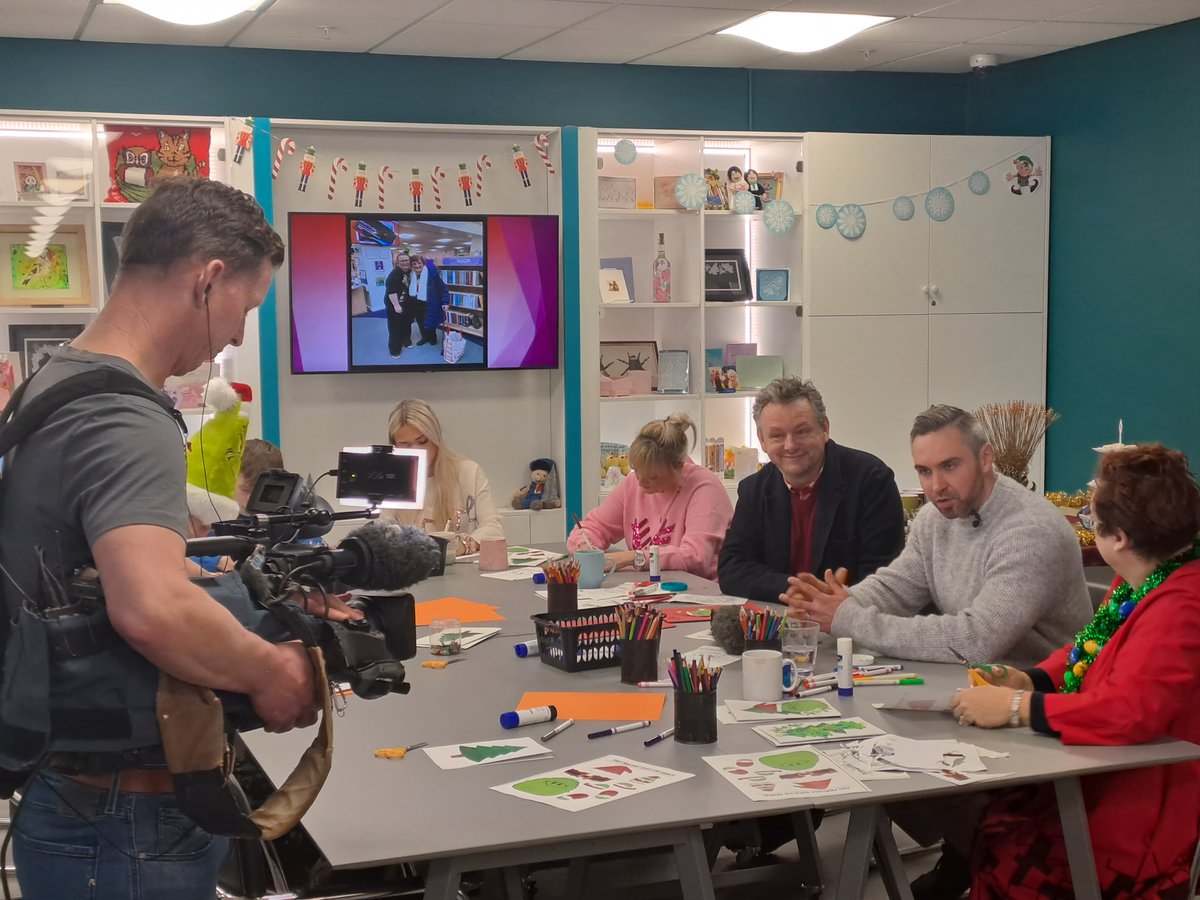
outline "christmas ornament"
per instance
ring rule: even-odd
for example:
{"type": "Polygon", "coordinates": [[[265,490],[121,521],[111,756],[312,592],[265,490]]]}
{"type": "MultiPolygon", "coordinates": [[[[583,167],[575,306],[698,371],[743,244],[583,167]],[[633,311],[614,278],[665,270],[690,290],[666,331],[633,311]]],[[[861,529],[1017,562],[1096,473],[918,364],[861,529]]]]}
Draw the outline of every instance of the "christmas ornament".
{"type": "Polygon", "coordinates": [[[638,153],[636,146],[631,140],[619,140],[614,147],[614,157],[615,161],[622,165],[630,165],[636,160],[638,153]]]}
{"type": "Polygon", "coordinates": [[[297,148],[294,140],[289,137],[281,140],[280,145],[275,155],[272,166],[272,180],[277,180],[284,154],[290,155],[295,153],[297,148]]]}
{"type": "Polygon", "coordinates": [[[939,186],[932,189],[926,194],[924,204],[928,217],[934,221],[941,222],[948,220],[953,214],[955,206],[954,197],[948,188],[939,186]]]}
{"type": "Polygon", "coordinates": [[[730,205],[733,212],[739,214],[747,214],[752,213],[757,209],[757,204],[754,195],[746,191],[738,191],[733,194],[730,205]]]}
{"type": "Polygon", "coordinates": [[[514,166],[520,177],[525,188],[531,187],[531,183],[528,170],[528,161],[519,144],[512,144],[512,151],[514,166]]]}
{"type": "Polygon", "coordinates": [[[990,179],[986,172],[979,170],[972,172],[968,179],[968,188],[972,194],[979,196],[986,194],[990,188],[990,179]]]}
{"type": "Polygon", "coordinates": [[[817,207],[815,214],[815,218],[816,222],[821,228],[826,229],[832,228],[836,223],[837,219],[837,207],[828,203],[824,203],[817,207]]]}
{"type": "Polygon", "coordinates": [[[836,221],[836,227],[840,235],[849,240],[854,240],[860,237],[866,230],[866,219],[865,212],[861,206],[849,202],[838,209],[836,221]]]}
{"type": "Polygon", "coordinates": [[[245,151],[252,147],[253,139],[253,119],[248,117],[244,119],[240,126],[235,139],[234,164],[241,165],[245,151]]]}
{"type": "Polygon", "coordinates": [[[772,200],[764,204],[764,224],[768,232],[775,234],[783,234],[789,232],[794,227],[796,218],[793,206],[786,200],[772,200]]]}
{"type": "Polygon", "coordinates": [[[915,212],[915,205],[911,197],[907,196],[900,196],[893,201],[892,210],[895,218],[901,221],[907,221],[911,219],[915,212]]]}
{"type": "Polygon", "coordinates": [[[327,200],[332,201],[334,197],[338,172],[341,171],[348,171],[348,167],[344,157],[337,157],[331,166],[329,184],[327,192],[327,200]]]}
{"type": "Polygon", "coordinates": [[[675,198],[685,209],[698,209],[704,206],[707,190],[705,179],[700,175],[693,173],[686,173],[677,180],[675,187],[675,198]]]}
{"type": "Polygon", "coordinates": [[[389,166],[385,164],[379,169],[378,176],[378,206],[380,210],[385,209],[385,180],[392,180],[395,176],[390,170],[389,166]]]}
{"type": "Polygon", "coordinates": [[[477,161],[477,173],[475,191],[475,195],[476,199],[480,199],[483,191],[484,175],[484,168],[491,169],[492,164],[487,154],[482,154],[477,161]]]}

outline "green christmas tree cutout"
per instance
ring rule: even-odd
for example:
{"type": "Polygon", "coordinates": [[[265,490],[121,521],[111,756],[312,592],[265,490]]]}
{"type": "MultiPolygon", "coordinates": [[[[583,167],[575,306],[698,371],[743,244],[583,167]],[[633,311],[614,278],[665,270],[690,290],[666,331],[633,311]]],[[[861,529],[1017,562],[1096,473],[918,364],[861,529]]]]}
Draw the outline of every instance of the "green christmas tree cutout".
{"type": "Polygon", "coordinates": [[[477,763],[523,750],[526,747],[513,745],[460,745],[458,754],[454,754],[452,758],[464,758],[477,763]]]}
{"type": "Polygon", "coordinates": [[[793,700],[791,701],[761,703],[747,709],[746,712],[771,715],[782,713],[795,715],[802,714],[807,714],[825,711],[829,706],[822,700],[793,700]]]}
{"type": "Polygon", "coordinates": [[[806,725],[781,726],[777,733],[783,736],[802,738],[833,738],[854,731],[863,730],[866,726],[862,723],[849,720],[806,725]]]}

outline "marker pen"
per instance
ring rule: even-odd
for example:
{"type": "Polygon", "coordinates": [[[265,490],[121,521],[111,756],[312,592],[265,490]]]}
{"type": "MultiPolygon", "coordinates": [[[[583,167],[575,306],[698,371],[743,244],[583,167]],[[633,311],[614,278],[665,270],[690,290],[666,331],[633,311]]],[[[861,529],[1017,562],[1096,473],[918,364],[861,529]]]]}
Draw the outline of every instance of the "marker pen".
{"type": "Polygon", "coordinates": [[[555,706],[551,705],[525,709],[523,709],[502,713],[499,718],[500,725],[505,729],[509,729],[532,724],[537,724],[556,720],[558,714],[555,706]]]}
{"type": "Polygon", "coordinates": [[[575,723],[575,719],[571,718],[564,721],[549,732],[543,735],[540,739],[542,742],[546,742],[569,728],[575,723]]]}
{"type": "Polygon", "coordinates": [[[833,684],[825,684],[820,686],[800,691],[792,696],[796,698],[799,698],[816,695],[832,691],[834,686],[833,684]]]}
{"type": "Polygon", "coordinates": [[[838,687],[838,695],[842,697],[853,697],[854,680],[852,668],[853,642],[851,638],[844,637],[837,639],[838,673],[837,683],[838,687]]]}
{"type": "Polygon", "coordinates": [[[673,727],[643,742],[645,747],[650,747],[673,735],[675,730],[673,727]]]}
{"type": "Polygon", "coordinates": [[[539,642],[535,639],[515,644],[514,649],[515,655],[520,658],[525,658],[540,655],[539,642]]]}
{"type": "Polygon", "coordinates": [[[652,681],[640,681],[637,683],[637,687],[642,688],[668,688],[673,687],[673,683],[668,679],[664,680],[652,681]]]}
{"type": "Polygon", "coordinates": [[[647,720],[641,721],[619,726],[594,732],[588,734],[588,740],[614,735],[651,726],[651,721],[647,720]]]}

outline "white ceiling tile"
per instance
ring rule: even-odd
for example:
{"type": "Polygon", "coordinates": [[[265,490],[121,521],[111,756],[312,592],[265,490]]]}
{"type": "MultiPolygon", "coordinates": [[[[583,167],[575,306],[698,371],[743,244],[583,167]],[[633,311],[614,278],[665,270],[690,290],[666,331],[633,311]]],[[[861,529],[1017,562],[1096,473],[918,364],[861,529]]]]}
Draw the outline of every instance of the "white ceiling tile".
{"type": "Polygon", "coordinates": [[[203,26],[185,26],[168,23],[122,5],[97,4],[80,39],[88,41],[182,45],[224,45],[253,18],[254,12],[245,12],[225,21],[203,26]]]}
{"type": "Polygon", "coordinates": [[[1098,0],[954,0],[942,4],[930,3],[933,8],[923,14],[936,17],[993,19],[1004,18],[1016,20],[1043,20],[1076,12],[1097,4],[1098,0]]]}
{"type": "Polygon", "coordinates": [[[688,42],[635,60],[635,64],[678,66],[745,67],[755,67],[778,55],[778,51],[752,41],[732,35],[704,35],[688,42]]]}
{"type": "Polygon", "coordinates": [[[506,58],[529,60],[551,60],[604,63],[625,63],[684,42],[695,35],[666,33],[589,29],[578,27],[565,30],[513,53],[508,54],[506,58]]]}
{"type": "Polygon", "coordinates": [[[525,23],[538,27],[563,28],[577,23],[603,12],[608,7],[603,4],[570,0],[454,0],[429,16],[432,21],[484,24],[520,25],[525,23]]]}
{"type": "Polygon", "coordinates": [[[756,13],[742,9],[719,9],[637,4],[620,4],[587,21],[586,27],[604,29],[658,31],[680,34],[685,33],[700,35],[722,29],[745,20],[756,13]]]}
{"type": "Polygon", "coordinates": [[[1114,0],[1079,11],[1059,16],[1060,20],[1120,23],[1141,23],[1165,25],[1200,17],[1200,0],[1114,0]]]}
{"type": "Polygon", "coordinates": [[[3,0],[0,4],[0,35],[47,39],[73,39],[89,6],[89,0],[44,0],[36,4],[22,0],[3,0]]]}
{"type": "Polygon", "coordinates": [[[1035,45],[969,44],[934,50],[928,53],[896,60],[872,67],[871,71],[946,73],[965,73],[970,71],[969,57],[978,53],[994,53],[998,58],[1001,66],[1007,63],[1051,53],[1066,48],[1062,47],[1035,45]]]}
{"type": "Polygon", "coordinates": [[[898,18],[918,14],[945,4],[946,0],[792,0],[780,4],[774,8],[780,11],[856,14],[887,16],[898,18]]]}
{"type": "Polygon", "coordinates": [[[830,48],[812,53],[782,53],[758,66],[762,68],[822,71],[855,71],[872,67],[884,62],[940,49],[945,44],[924,42],[879,44],[876,48],[868,44],[856,45],[853,39],[830,48]],[[869,56],[864,56],[864,51],[869,51],[869,56]]]}
{"type": "Polygon", "coordinates": [[[760,12],[775,8],[779,5],[780,0],[653,0],[653,5],[667,7],[686,7],[712,9],[734,9],[760,12]]]}
{"type": "Polygon", "coordinates": [[[497,58],[554,33],[556,29],[548,27],[532,27],[524,25],[477,25],[426,20],[420,22],[379,46],[375,52],[389,54],[481,58],[497,58]]]}
{"type": "Polygon", "coordinates": [[[989,40],[1015,44],[1039,45],[1063,47],[1078,46],[1114,38],[1153,27],[1145,24],[1119,24],[1052,21],[1023,26],[1004,33],[992,36],[989,40]]]}
{"type": "Polygon", "coordinates": [[[355,0],[356,15],[331,15],[328,0],[278,0],[233,41],[234,46],[247,47],[360,52],[368,50],[442,5],[446,0],[406,0],[403,4],[390,0],[355,0]],[[328,37],[320,26],[331,26],[328,37]]]}
{"type": "Polygon", "coordinates": [[[940,41],[950,44],[983,38],[1010,30],[1023,24],[1035,24],[999,20],[911,17],[880,25],[858,35],[855,39],[868,42],[933,42],[940,41]]]}

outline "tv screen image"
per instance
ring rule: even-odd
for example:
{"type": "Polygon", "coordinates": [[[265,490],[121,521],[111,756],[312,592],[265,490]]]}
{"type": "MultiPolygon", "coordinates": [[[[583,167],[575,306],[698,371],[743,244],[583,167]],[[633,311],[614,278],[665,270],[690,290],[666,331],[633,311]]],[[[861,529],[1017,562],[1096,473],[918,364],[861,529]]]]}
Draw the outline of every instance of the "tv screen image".
{"type": "Polygon", "coordinates": [[[555,368],[558,364],[559,282],[558,218],[553,216],[446,216],[292,213],[289,217],[289,247],[293,373],[324,373],[469,369],[555,368]],[[407,256],[409,273],[406,287],[400,255],[407,256]]]}

